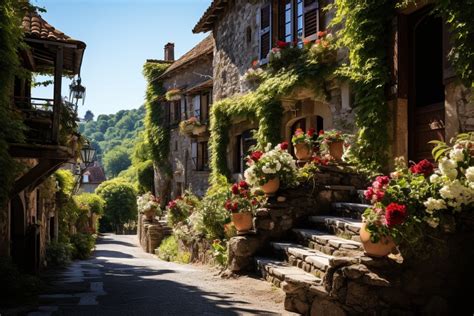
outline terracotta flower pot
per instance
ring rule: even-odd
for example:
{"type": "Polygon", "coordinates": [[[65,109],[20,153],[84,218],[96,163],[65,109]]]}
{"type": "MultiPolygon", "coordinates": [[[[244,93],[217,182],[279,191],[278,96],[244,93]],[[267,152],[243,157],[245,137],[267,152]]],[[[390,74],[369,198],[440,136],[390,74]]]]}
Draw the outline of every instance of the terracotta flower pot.
{"type": "Polygon", "coordinates": [[[277,192],[279,188],[280,184],[280,179],[277,177],[276,177],[272,179],[268,181],[268,182],[261,186],[262,191],[267,195],[271,195],[277,192]]]}
{"type": "Polygon", "coordinates": [[[344,143],[343,141],[335,141],[337,142],[333,142],[329,143],[329,152],[332,157],[336,160],[341,160],[343,155],[343,151],[344,143]]]}
{"type": "Polygon", "coordinates": [[[148,220],[153,220],[153,219],[155,215],[155,209],[149,209],[151,210],[144,211],[143,214],[145,215],[148,220]]]}
{"type": "Polygon", "coordinates": [[[232,220],[237,230],[237,231],[242,232],[249,231],[253,226],[253,217],[251,212],[244,212],[240,213],[232,213],[232,220]]]}
{"type": "Polygon", "coordinates": [[[299,143],[301,144],[295,144],[294,147],[294,151],[295,155],[298,160],[306,161],[310,159],[312,155],[312,149],[310,145],[303,143],[299,143]]]}
{"type": "Polygon", "coordinates": [[[362,223],[360,231],[360,238],[363,245],[365,251],[369,256],[376,257],[382,257],[386,256],[391,253],[396,246],[392,238],[390,237],[382,237],[379,242],[373,243],[370,238],[372,234],[366,230],[366,223],[362,223]]]}

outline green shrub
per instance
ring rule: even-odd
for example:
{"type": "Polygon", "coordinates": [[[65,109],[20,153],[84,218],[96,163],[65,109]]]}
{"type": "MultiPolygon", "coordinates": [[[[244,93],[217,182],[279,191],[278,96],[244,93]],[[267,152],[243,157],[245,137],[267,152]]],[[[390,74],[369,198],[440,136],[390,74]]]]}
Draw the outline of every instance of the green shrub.
{"type": "Polygon", "coordinates": [[[79,233],[72,236],[71,237],[71,242],[73,246],[73,250],[72,255],[74,259],[81,259],[81,260],[89,258],[95,245],[95,237],[89,234],[88,234],[79,233]]]}
{"type": "Polygon", "coordinates": [[[212,242],[213,254],[212,252],[214,258],[218,265],[225,267],[227,266],[228,256],[227,244],[225,241],[215,240],[214,240],[213,244],[212,242]]]}
{"type": "Polygon", "coordinates": [[[63,242],[58,242],[52,241],[54,242],[49,243],[46,249],[46,259],[48,266],[53,267],[62,267],[67,265],[71,261],[73,250],[74,252],[74,247],[71,243],[63,242]]]}
{"type": "Polygon", "coordinates": [[[163,240],[156,252],[159,258],[166,261],[183,263],[188,264],[191,260],[191,252],[184,250],[180,250],[178,238],[176,236],[172,235],[163,240]]]}

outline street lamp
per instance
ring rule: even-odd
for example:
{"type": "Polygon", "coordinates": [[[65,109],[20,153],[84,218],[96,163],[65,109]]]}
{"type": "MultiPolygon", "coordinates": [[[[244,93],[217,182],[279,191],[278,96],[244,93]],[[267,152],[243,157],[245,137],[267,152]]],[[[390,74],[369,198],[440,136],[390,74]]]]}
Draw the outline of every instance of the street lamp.
{"type": "Polygon", "coordinates": [[[84,106],[86,88],[85,87],[81,85],[81,79],[82,78],[78,77],[77,81],[75,80],[69,85],[70,91],[69,100],[77,106],[79,99],[82,99],[82,102],[84,106]],[[75,103],[71,101],[75,99],[75,103]]]}
{"type": "Polygon", "coordinates": [[[81,150],[81,159],[83,163],[87,166],[91,164],[94,160],[96,152],[97,151],[93,148],[88,140],[86,140],[81,150]]]}

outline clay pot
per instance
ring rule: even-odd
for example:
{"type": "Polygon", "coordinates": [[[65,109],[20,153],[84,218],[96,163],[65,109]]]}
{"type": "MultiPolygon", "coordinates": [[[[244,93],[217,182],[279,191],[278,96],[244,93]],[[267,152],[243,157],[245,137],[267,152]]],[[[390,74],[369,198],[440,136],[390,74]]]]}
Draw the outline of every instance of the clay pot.
{"type": "Polygon", "coordinates": [[[362,223],[362,226],[360,230],[360,238],[363,245],[365,251],[367,255],[374,257],[382,257],[386,256],[391,253],[396,246],[392,238],[390,237],[382,237],[377,243],[373,243],[370,238],[371,234],[366,229],[366,223],[362,223]]]}
{"type": "Polygon", "coordinates": [[[152,209],[148,210],[143,212],[143,213],[146,217],[149,220],[153,220],[155,216],[155,209],[152,209]]]}
{"type": "Polygon", "coordinates": [[[332,157],[336,160],[341,160],[343,155],[343,151],[344,143],[343,141],[335,141],[337,142],[333,142],[329,143],[329,152],[332,157]]]}
{"type": "Polygon", "coordinates": [[[251,212],[243,212],[241,213],[232,213],[232,220],[238,232],[245,232],[250,230],[253,226],[253,217],[251,212]]]}
{"type": "Polygon", "coordinates": [[[298,160],[306,161],[310,159],[312,155],[312,149],[310,145],[303,143],[298,144],[294,145],[294,151],[295,155],[298,160]]]}
{"type": "Polygon", "coordinates": [[[268,181],[268,182],[261,186],[262,191],[267,195],[272,195],[278,191],[280,184],[280,179],[277,177],[276,177],[272,179],[268,181]]]}

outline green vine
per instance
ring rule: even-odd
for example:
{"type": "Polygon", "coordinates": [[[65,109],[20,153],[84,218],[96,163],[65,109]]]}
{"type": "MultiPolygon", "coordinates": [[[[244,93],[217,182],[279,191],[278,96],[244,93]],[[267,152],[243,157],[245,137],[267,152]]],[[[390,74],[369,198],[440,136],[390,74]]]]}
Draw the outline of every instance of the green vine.
{"type": "Polygon", "coordinates": [[[0,176],[0,209],[3,209],[8,199],[15,175],[15,163],[8,152],[8,141],[20,142],[23,138],[23,133],[24,128],[19,117],[16,116],[11,110],[11,100],[12,86],[14,82],[14,76],[19,74],[21,70],[19,66],[18,51],[23,42],[22,37],[19,1],[11,0],[4,0],[0,6],[0,107],[0,176]]]}
{"type": "Polygon", "coordinates": [[[168,159],[170,148],[170,130],[166,118],[166,112],[160,103],[164,97],[165,91],[163,87],[162,82],[157,78],[169,67],[170,63],[166,62],[152,61],[148,61],[144,66],[143,73],[147,81],[146,100],[145,109],[146,107],[145,126],[146,136],[151,149],[153,159],[159,169],[169,175],[171,169],[169,165],[168,159]]]}
{"type": "Polygon", "coordinates": [[[355,96],[356,123],[359,130],[356,143],[353,149],[356,159],[367,168],[373,170],[378,170],[386,164],[389,141],[387,125],[389,118],[389,112],[385,94],[385,88],[389,78],[388,55],[388,34],[390,34],[390,20],[394,15],[396,2],[390,0],[336,0],[330,9],[335,8],[335,17],[331,24],[341,26],[338,32],[338,46],[348,48],[349,54],[349,64],[343,64],[337,72],[350,80],[355,96]]]}
{"type": "Polygon", "coordinates": [[[247,94],[224,99],[214,103],[211,109],[210,121],[211,177],[210,181],[212,185],[217,184],[222,175],[229,177],[230,173],[227,163],[227,148],[229,141],[229,130],[233,119],[245,119],[258,123],[258,129],[255,135],[259,147],[263,147],[268,143],[277,144],[280,140],[280,129],[283,112],[280,99],[299,86],[305,86],[314,90],[319,94],[326,90],[325,85],[328,78],[335,70],[335,58],[328,61],[320,58],[322,54],[315,53],[309,44],[305,48],[291,47],[280,49],[278,58],[274,58],[265,71],[259,75],[261,82],[257,89],[247,94]]]}

